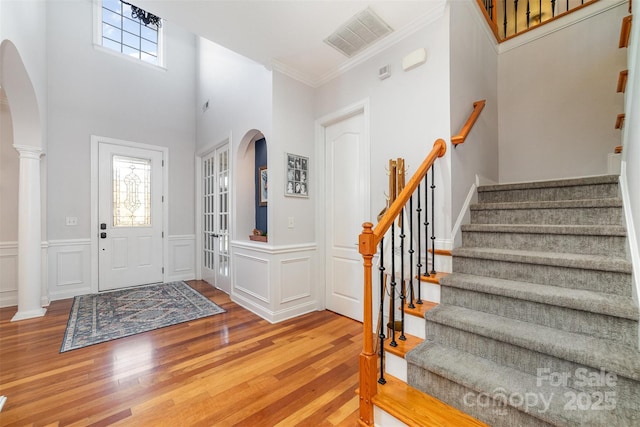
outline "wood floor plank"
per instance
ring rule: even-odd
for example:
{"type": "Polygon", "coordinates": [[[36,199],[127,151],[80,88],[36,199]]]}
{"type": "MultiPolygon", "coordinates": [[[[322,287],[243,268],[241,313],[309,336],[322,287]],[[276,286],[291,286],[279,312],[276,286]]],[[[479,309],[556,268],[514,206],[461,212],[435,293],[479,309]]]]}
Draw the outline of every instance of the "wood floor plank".
{"type": "Polygon", "coordinates": [[[15,308],[0,308],[0,394],[9,397],[0,415],[1,426],[86,426],[91,425],[152,426],[297,425],[357,425],[358,400],[353,392],[358,382],[358,355],[362,348],[361,324],[328,311],[316,312],[273,325],[232,302],[227,295],[202,282],[192,281],[190,285],[225,309],[226,313],[64,353],[59,353],[72,303],[72,299],[52,302],[44,317],[11,323],[15,308]]]}

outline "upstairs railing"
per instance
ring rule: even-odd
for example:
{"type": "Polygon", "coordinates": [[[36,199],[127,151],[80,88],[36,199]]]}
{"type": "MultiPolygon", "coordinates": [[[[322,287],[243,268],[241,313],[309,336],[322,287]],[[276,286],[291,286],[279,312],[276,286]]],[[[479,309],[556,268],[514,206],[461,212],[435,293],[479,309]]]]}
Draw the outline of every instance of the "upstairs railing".
{"type": "MultiPolygon", "coordinates": [[[[421,302],[419,278],[416,292],[414,288],[414,279],[424,275],[435,274],[433,257],[431,261],[431,271],[428,267],[427,251],[430,239],[432,257],[435,256],[435,176],[434,163],[447,152],[445,140],[439,139],[434,143],[431,151],[407,184],[398,186],[393,177],[390,186],[390,203],[380,218],[376,226],[369,222],[363,224],[363,231],[359,237],[359,249],[364,261],[364,305],[363,328],[364,332],[363,349],[359,359],[360,371],[360,425],[373,426],[373,399],[377,392],[378,384],[385,384],[384,371],[384,341],[386,337],[384,324],[385,304],[385,294],[389,292],[389,323],[390,345],[394,346],[396,338],[402,340],[404,336],[403,328],[397,335],[394,316],[397,308],[403,313],[402,306],[421,302]],[[378,317],[377,340],[379,340],[379,354],[374,349],[373,309],[373,259],[379,248],[380,258],[378,269],[380,276],[380,301],[378,317]],[[394,307],[396,294],[400,295],[400,307],[394,307]],[[385,247],[384,239],[390,239],[390,246],[385,247]],[[400,189],[394,201],[396,189],[400,189]],[[387,289],[387,278],[390,284],[387,289]],[[404,258],[406,252],[408,258],[404,258]]],[[[401,178],[405,168],[400,164],[401,178]]]]}
{"type": "Polygon", "coordinates": [[[496,38],[500,42],[512,38],[533,28],[549,22],[567,14],[573,12],[598,1],[598,0],[483,0],[476,0],[484,14],[496,38]]]}

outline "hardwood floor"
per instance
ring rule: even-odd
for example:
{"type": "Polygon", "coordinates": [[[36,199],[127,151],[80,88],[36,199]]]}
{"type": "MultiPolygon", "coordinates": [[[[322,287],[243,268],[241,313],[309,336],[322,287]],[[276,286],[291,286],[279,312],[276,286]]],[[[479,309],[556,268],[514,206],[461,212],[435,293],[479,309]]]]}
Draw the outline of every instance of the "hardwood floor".
{"type": "Polygon", "coordinates": [[[231,302],[228,296],[203,282],[193,281],[191,285],[225,309],[226,313],[60,354],[60,349],[72,300],[54,301],[43,318],[10,323],[16,308],[0,308],[0,394],[9,397],[0,415],[1,426],[103,426],[107,425],[164,426],[355,426],[358,418],[358,401],[354,391],[358,385],[358,356],[362,347],[361,324],[328,311],[316,312],[274,325],[231,302]]]}

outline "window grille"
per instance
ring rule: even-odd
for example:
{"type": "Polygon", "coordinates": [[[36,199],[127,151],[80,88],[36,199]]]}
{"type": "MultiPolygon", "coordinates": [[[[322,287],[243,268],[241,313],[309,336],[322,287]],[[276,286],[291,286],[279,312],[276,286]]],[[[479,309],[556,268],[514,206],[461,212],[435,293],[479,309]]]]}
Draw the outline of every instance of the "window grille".
{"type": "Polygon", "coordinates": [[[161,65],[159,57],[159,41],[161,36],[162,20],[158,17],[124,1],[118,0],[102,0],[101,27],[102,32],[101,41],[102,46],[154,65],[161,65]]]}

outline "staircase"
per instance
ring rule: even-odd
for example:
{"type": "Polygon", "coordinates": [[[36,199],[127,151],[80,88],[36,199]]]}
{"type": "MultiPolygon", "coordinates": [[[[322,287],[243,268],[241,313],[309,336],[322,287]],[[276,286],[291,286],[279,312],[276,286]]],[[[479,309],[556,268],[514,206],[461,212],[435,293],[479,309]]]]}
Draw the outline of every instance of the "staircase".
{"type": "Polygon", "coordinates": [[[441,304],[426,312],[426,340],[407,354],[407,380],[410,385],[493,426],[640,426],[640,353],[638,349],[638,308],[632,297],[631,265],[626,258],[626,239],[622,207],[616,175],[578,179],[486,186],[478,188],[478,204],[471,207],[471,224],[463,227],[463,246],[453,251],[453,273],[441,279],[441,304]]]}

